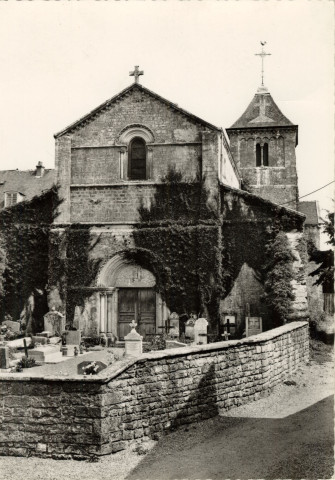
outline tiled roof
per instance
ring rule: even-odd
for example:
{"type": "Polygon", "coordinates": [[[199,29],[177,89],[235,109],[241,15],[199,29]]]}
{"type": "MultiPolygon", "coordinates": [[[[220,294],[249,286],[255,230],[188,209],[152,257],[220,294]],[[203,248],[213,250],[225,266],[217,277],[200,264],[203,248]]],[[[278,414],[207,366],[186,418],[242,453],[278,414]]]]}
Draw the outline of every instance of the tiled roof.
{"type": "Polygon", "coordinates": [[[176,104],[164,98],[152,91],[146,88],[139,84],[134,83],[123,90],[118,94],[109,99],[84,116],[61,131],[55,134],[54,137],[57,138],[69,132],[73,129],[83,124],[92,119],[103,110],[107,108],[115,102],[120,100],[124,95],[126,95],[134,89],[138,89],[147,94],[155,98],[161,102],[167,105],[171,108],[186,116],[194,121],[203,125],[211,129],[212,130],[221,131],[221,129],[200,118],[181,108],[176,104]]]}
{"type": "Polygon", "coordinates": [[[45,169],[43,175],[40,177],[36,176],[36,170],[29,170],[25,171],[17,170],[4,170],[0,171],[0,209],[4,209],[4,196],[5,192],[18,192],[24,195],[24,200],[31,200],[34,196],[39,195],[44,191],[49,189],[54,185],[56,176],[54,169],[45,169]]]}
{"type": "Polygon", "coordinates": [[[299,202],[298,208],[299,212],[304,213],[302,214],[306,215],[305,225],[317,225],[321,223],[321,219],[319,213],[319,208],[318,201],[301,201],[303,202],[299,202]]]}
{"type": "Polygon", "coordinates": [[[261,87],[255,95],[253,99],[243,114],[230,128],[249,128],[287,126],[294,126],[294,124],[284,116],[274,101],[270,93],[266,89],[261,87]]]}

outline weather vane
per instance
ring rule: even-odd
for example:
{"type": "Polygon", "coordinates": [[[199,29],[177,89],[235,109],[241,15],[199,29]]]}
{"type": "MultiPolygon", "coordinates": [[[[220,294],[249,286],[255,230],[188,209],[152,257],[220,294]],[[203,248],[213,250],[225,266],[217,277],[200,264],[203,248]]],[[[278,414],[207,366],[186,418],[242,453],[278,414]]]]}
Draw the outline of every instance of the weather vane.
{"type": "Polygon", "coordinates": [[[254,54],[257,56],[260,56],[262,61],[262,68],[261,72],[262,80],[262,84],[260,85],[264,86],[264,58],[269,55],[271,55],[270,53],[266,53],[264,50],[264,46],[265,46],[267,42],[265,41],[260,41],[261,45],[262,45],[262,49],[261,53],[254,54]]]}

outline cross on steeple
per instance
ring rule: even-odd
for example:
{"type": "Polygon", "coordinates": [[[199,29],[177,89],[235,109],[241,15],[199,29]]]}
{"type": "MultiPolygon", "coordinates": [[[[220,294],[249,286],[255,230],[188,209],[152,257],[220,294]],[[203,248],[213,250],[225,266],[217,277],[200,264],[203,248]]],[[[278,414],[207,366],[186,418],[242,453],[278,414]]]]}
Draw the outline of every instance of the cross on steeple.
{"type": "Polygon", "coordinates": [[[135,67],[134,71],[130,72],[129,73],[130,76],[135,76],[134,81],[136,84],[139,83],[138,79],[140,75],[143,75],[144,73],[144,71],[139,71],[139,66],[135,66],[135,67]]]}
{"type": "Polygon", "coordinates": [[[261,53],[254,54],[257,56],[260,56],[262,61],[262,71],[261,69],[262,84],[260,85],[264,86],[264,58],[267,56],[271,55],[270,53],[266,53],[264,50],[264,46],[265,46],[267,42],[265,41],[261,41],[262,49],[261,53]]]}

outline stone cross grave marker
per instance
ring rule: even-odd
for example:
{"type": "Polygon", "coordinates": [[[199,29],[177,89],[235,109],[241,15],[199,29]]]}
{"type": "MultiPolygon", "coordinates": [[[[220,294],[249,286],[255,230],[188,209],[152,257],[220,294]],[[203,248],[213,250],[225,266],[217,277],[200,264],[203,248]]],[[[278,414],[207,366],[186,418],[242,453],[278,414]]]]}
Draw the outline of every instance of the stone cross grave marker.
{"type": "Polygon", "coordinates": [[[222,334],[221,335],[225,341],[229,340],[230,336],[234,335],[236,326],[236,317],[233,315],[225,315],[224,317],[223,326],[224,330],[222,334]]]}
{"type": "Polygon", "coordinates": [[[52,333],[52,335],[55,335],[55,333],[61,334],[65,329],[65,320],[63,315],[55,310],[55,307],[52,307],[51,311],[44,315],[44,331],[47,331],[52,333]]]}
{"type": "Polygon", "coordinates": [[[5,370],[9,368],[9,348],[5,346],[0,346],[0,370],[5,370]]]}
{"type": "Polygon", "coordinates": [[[179,315],[175,312],[173,312],[169,317],[170,328],[170,332],[169,333],[171,337],[175,337],[179,338],[180,333],[179,328],[179,315]]]}
{"type": "Polygon", "coordinates": [[[194,326],[194,342],[197,344],[201,343],[202,344],[207,344],[207,333],[208,321],[204,318],[199,318],[195,321],[194,326]]]}
{"type": "Polygon", "coordinates": [[[135,329],[137,325],[134,320],[128,325],[132,328],[131,329],[130,333],[128,335],[124,337],[125,343],[125,352],[126,356],[138,357],[142,354],[143,350],[142,342],[143,338],[135,329]]]}

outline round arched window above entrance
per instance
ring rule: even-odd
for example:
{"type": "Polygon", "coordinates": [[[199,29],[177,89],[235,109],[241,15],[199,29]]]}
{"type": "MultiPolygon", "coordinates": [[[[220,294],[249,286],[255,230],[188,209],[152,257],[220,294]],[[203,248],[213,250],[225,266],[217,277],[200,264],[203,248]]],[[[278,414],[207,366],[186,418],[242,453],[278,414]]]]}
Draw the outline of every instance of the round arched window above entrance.
{"type": "Polygon", "coordinates": [[[134,180],[145,180],[147,177],[147,163],[146,159],[147,155],[146,148],[146,144],[142,137],[136,137],[129,143],[128,156],[128,175],[129,179],[134,180]]]}

